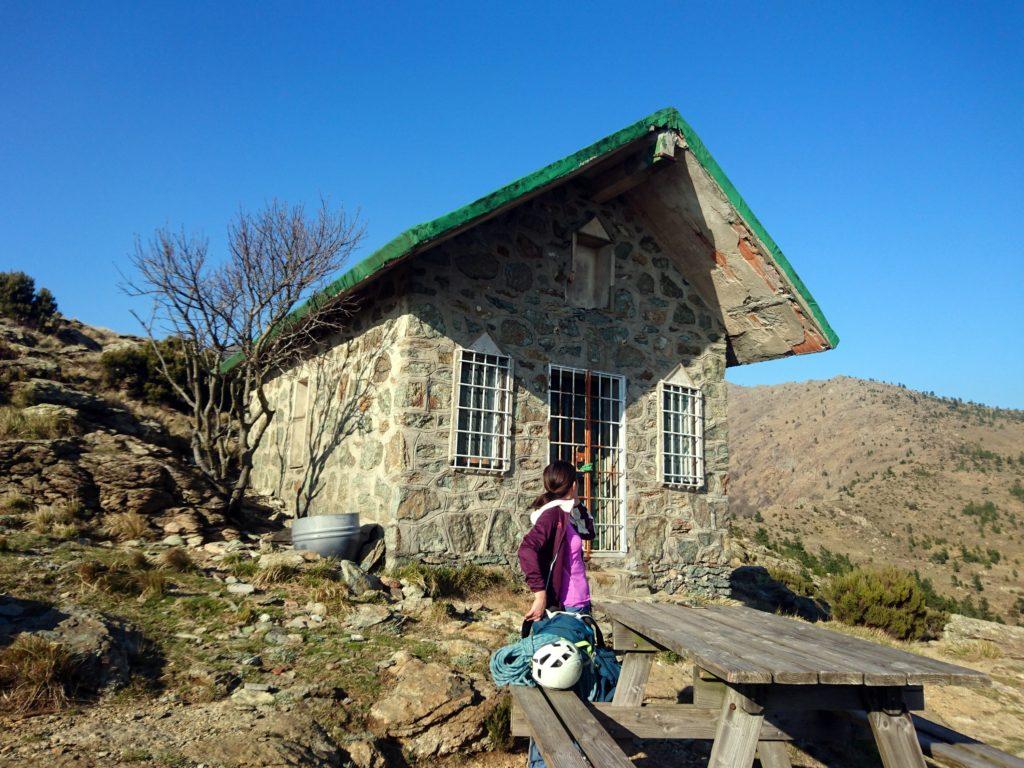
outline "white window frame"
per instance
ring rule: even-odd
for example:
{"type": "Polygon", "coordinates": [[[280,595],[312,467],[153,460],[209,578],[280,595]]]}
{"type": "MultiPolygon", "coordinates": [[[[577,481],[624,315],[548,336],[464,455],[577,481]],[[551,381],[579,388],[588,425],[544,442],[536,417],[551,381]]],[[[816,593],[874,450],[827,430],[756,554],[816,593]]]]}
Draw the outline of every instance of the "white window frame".
{"type": "MultiPolygon", "coordinates": [[[[616,462],[617,466],[619,505],[618,503],[619,548],[602,550],[595,548],[592,552],[593,557],[618,557],[628,553],[628,540],[626,504],[626,495],[627,487],[626,470],[627,433],[626,428],[626,395],[627,381],[624,375],[590,369],[591,374],[617,380],[619,385],[619,395],[618,399],[620,416],[617,424],[619,440],[616,462]]],[[[553,416],[553,393],[550,386],[552,374],[555,370],[577,374],[587,374],[587,369],[549,363],[548,368],[548,408],[546,453],[550,462],[552,454],[551,423],[553,416]]]]}
{"type": "Polygon", "coordinates": [[[288,428],[288,466],[293,469],[303,467],[306,461],[309,418],[310,387],[308,377],[297,378],[293,383],[291,390],[292,394],[288,428]],[[301,412],[297,409],[301,398],[302,402],[301,412]]]}
{"type": "Polygon", "coordinates": [[[515,364],[511,357],[501,352],[490,343],[484,344],[478,343],[472,348],[457,347],[454,354],[452,380],[452,412],[449,449],[449,459],[452,467],[461,471],[477,472],[489,474],[505,474],[511,467],[513,369],[515,364]],[[470,394],[470,406],[461,405],[462,375],[463,363],[467,364],[487,367],[493,365],[496,369],[496,384],[493,388],[472,383],[467,386],[478,389],[480,395],[489,388],[495,391],[494,409],[484,409],[482,403],[478,406],[473,404],[474,394],[470,394]],[[465,410],[482,414],[495,413],[494,427],[489,431],[473,429],[460,430],[460,412],[465,410]],[[474,436],[491,438],[492,450],[488,453],[460,452],[459,439],[460,434],[469,435],[470,445],[474,436]],[[498,363],[488,363],[487,358],[496,358],[504,363],[504,368],[498,363]]]}
{"type": "Polygon", "coordinates": [[[658,387],[658,465],[660,481],[667,487],[699,491],[705,484],[704,425],[704,400],[702,390],[688,381],[662,380],[658,387]],[[674,430],[666,430],[666,419],[675,416],[674,430]],[[667,395],[673,395],[675,399],[672,409],[666,406],[667,395]],[[679,462],[676,466],[670,466],[670,461],[679,462]],[[684,446],[691,450],[683,451],[684,446]]]}

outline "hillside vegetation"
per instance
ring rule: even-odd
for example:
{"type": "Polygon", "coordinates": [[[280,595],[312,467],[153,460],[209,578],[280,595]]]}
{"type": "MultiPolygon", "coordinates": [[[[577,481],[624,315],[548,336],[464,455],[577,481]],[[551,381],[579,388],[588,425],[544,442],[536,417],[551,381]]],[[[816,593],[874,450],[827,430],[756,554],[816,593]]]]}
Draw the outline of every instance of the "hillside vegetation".
{"type": "Polygon", "coordinates": [[[789,558],[806,561],[820,571],[822,562],[898,567],[918,572],[938,593],[957,601],[960,612],[990,613],[1009,623],[1024,623],[1024,590],[1020,576],[1024,568],[1024,411],[992,408],[906,389],[901,386],[847,377],[751,388],[731,386],[729,396],[731,471],[729,494],[736,532],[789,558]]]}

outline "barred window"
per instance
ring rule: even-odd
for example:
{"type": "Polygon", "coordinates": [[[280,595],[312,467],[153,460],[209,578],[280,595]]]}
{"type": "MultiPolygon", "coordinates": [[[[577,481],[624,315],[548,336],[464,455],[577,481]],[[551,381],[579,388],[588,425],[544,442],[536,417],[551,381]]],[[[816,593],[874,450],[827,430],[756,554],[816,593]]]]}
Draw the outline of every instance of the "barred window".
{"type": "Polygon", "coordinates": [[[661,382],[661,443],[662,477],[664,483],[674,486],[698,488],[704,486],[703,405],[702,392],[698,389],[665,382],[661,382]]]}
{"type": "Polygon", "coordinates": [[[504,473],[509,467],[511,434],[511,358],[504,355],[479,352],[460,348],[456,353],[452,457],[453,466],[504,473]]]}

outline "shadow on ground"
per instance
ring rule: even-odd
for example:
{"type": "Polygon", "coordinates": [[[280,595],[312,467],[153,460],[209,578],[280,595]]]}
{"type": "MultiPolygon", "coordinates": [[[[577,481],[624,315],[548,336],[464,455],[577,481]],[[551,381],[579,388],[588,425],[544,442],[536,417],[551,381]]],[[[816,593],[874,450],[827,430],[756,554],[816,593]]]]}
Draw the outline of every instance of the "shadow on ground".
{"type": "Polygon", "coordinates": [[[749,607],[768,612],[797,616],[809,621],[829,620],[831,614],[829,605],[823,601],[795,593],[786,585],[776,579],[762,566],[742,566],[735,569],[730,576],[730,596],[749,607]]]}

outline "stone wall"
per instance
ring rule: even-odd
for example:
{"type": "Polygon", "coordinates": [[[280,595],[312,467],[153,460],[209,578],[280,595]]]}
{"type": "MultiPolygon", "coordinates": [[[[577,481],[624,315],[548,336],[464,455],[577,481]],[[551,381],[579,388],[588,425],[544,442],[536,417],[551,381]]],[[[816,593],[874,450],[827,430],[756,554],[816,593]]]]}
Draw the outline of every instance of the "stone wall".
{"type": "Polygon", "coordinates": [[[390,564],[404,560],[510,562],[528,525],[530,504],[541,488],[541,472],[548,460],[548,363],[623,375],[626,379],[626,482],[628,555],[599,561],[633,570],[654,586],[672,589],[689,580],[701,581],[710,592],[721,579],[722,537],[726,513],[727,444],[724,334],[720,309],[705,304],[627,203],[616,201],[595,208],[570,185],[538,197],[395,268],[362,297],[351,332],[327,343],[318,355],[274,381],[273,396],[280,413],[256,459],[255,490],[277,495],[298,513],[360,512],[363,519],[384,524],[390,564]],[[451,468],[449,455],[454,350],[469,347],[485,332],[514,362],[512,471],[499,475],[451,468]],[[657,480],[657,383],[681,365],[704,394],[706,486],[698,492],[668,488],[657,480]],[[565,282],[571,267],[571,233],[597,215],[614,241],[615,281],[610,309],[578,309],[565,305],[565,282]],[[291,386],[305,376],[313,393],[309,461],[301,468],[288,467],[291,386]]]}
{"type": "Polygon", "coordinates": [[[362,522],[387,523],[393,519],[397,493],[405,473],[404,435],[396,418],[395,397],[407,389],[403,386],[400,339],[408,322],[402,296],[391,277],[385,277],[360,299],[349,332],[326,340],[321,350],[295,369],[277,377],[270,386],[270,396],[277,413],[254,459],[253,486],[257,492],[277,496],[294,515],[360,512],[362,522]],[[301,466],[293,466],[290,457],[296,430],[291,429],[294,385],[299,378],[308,381],[309,401],[301,466]]]}
{"type": "Polygon", "coordinates": [[[527,527],[530,502],[540,490],[541,470],[547,462],[548,363],[620,374],[626,377],[627,503],[628,555],[615,563],[644,572],[653,583],[675,580],[678,565],[720,565],[722,531],[726,513],[727,432],[726,428],[725,341],[719,310],[704,303],[626,203],[615,201],[596,208],[569,185],[539,197],[416,258],[400,269],[407,296],[408,325],[400,339],[403,384],[414,396],[396,396],[395,419],[401,426],[408,462],[397,503],[392,556],[436,561],[468,558],[488,562],[510,559],[527,527]],[[451,468],[448,455],[452,397],[453,355],[457,345],[468,347],[485,331],[515,361],[513,470],[502,476],[451,468]],[[704,394],[707,484],[701,491],[670,489],[657,481],[657,383],[681,364],[704,394]],[[565,305],[565,281],[571,268],[571,234],[597,214],[615,243],[615,281],[609,310],[579,310],[565,305]]]}

